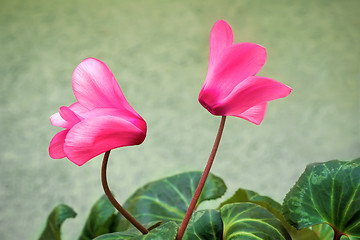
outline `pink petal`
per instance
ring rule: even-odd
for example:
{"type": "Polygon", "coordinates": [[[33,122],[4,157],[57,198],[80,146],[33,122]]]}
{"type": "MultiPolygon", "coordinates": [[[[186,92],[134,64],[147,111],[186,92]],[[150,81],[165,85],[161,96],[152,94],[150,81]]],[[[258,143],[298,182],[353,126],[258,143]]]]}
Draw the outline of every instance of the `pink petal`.
{"type": "Polygon", "coordinates": [[[141,129],[130,122],[118,117],[112,116],[100,116],[94,118],[86,119],[72,127],[67,136],[65,142],[64,150],[69,160],[80,166],[92,158],[109,150],[119,147],[141,144],[146,136],[146,125],[144,122],[145,128],[141,129]]]}
{"type": "Polygon", "coordinates": [[[99,60],[92,58],[87,58],[80,63],[75,69],[73,73],[72,81],[72,85],[75,96],[79,103],[90,110],[98,107],[119,108],[126,109],[136,113],[128,103],[123,94],[115,78],[110,70],[107,65],[99,60]]]}
{"type": "Polygon", "coordinates": [[[234,115],[234,116],[242,118],[255,124],[258,125],[261,123],[265,115],[267,106],[267,103],[263,103],[250,108],[242,113],[238,115],[234,115]]]}
{"type": "Polygon", "coordinates": [[[232,45],[234,40],[233,37],[233,33],[231,28],[228,23],[223,20],[218,20],[214,25],[211,31],[209,40],[210,44],[209,65],[209,66],[215,63],[215,62],[217,58],[225,48],[232,45]]]}
{"type": "Polygon", "coordinates": [[[65,106],[61,106],[59,110],[59,113],[62,119],[63,119],[67,122],[72,126],[76,124],[82,120],[83,118],[78,115],[75,113],[69,108],[65,106]]]}
{"type": "Polygon", "coordinates": [[[76,102],[69,106],[69,107],[72,111],[78,115],[82,116],[81,115],[81,114],[86,112],[90,110],[88,109],[80,104],[81,103],[76,102]]]}
{"type": "Polygon", "coordinates": [[[113,108],[96,108],[94,109],[83,114],[82,113],[82,117],[88,119],[103,116],[112,116],[121,118],[129,122],[130,122],[137,127],[141,129],[146,129],[146,124],[145,122],[140,115],[134,115],[133,113],[123,109],[113,108]]]}
{"type": "Polygon", "coordinates": [[[212,95],[206,104],[210,105],[216,104],[215,103],[230,94],[237,85],[245,79],[256,74],[263,66],[266,60],[266,52],[265,48],[259,45],[251,43],[238,43],[223,50],[220,56],[218,56],[219,60],[214,64],[209,66],[207,76],[203,88],[200,93],[200,99],[205,92],[213,94],[212,95]]]}
{"type": "MultiPolygon", "coordinates": [[[[53,126],[56,126],[64,128],[70,128],[75,124],[70,123],[62,118],[59,112],[54,114],[50,117],[50,121],[53,126]]],[[[69,109],[74,112],[77,116],[81,118],[81,115],[89,110],[87,109],[78,103],[76,102],[69,106],[69,109]]]]}
{"type": "Polygon", "coordinates": [[[71,127],[67,121],[66,121],[60,116],[59,112],[56,113],[50,116],[50,121],[53,126],[54,126],[65,128],[69,128],[71,127]]]}
{"type": "Polygon", "coordinates": [[[55,135],[51,141],[49,147],[49,154],[51,158],[58,159],[66,157],[66,155],[64,151],[64,147],[65,139],[69,131],[70,130],[63,130],[55,135]]]}
{"type": "Polygon", "coordinates": [[[269,78],[254,76],[246,79],[236,86],[234,90],[228,96],[217,103],[212,109],[215,115],[238,115],[244,112],[250,108],[260,104],[262,104],[272,100],[285,97],[290,94],[292,89],[284,84],[269,78]]]}

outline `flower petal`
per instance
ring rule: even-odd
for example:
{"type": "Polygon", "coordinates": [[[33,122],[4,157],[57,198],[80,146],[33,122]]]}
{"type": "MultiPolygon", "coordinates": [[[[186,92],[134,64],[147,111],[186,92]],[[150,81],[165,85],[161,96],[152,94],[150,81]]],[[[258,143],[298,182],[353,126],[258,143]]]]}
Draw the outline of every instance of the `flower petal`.
{"type": "Polygon", "coordinates": [[[73,126],[67,135],[65,142],[64,149],[66,155],[71,161],[80,166],[92,158],[106,151],[119,147],[141,144],[146,137],[146,125],[144,121],[145,128],[140,129],[130,122],[119,117],[111,116],[100,116],[95,118],[86,119],[79,123],[73,126]]]}
{"type": "Polygon", "coordinates": [[[64,119],[71,127],[81,121],[83,118],[78,115],[75,113],[69,108],[65,106],[63,106],[59,108],[59,113],[62,119],[64,119]]]}
{"type": "Polygon", "coordinates": [[[146,129],[146,124],[142,117],[139,115],[134,115],[133,113],[123,109],[113,108],[96,108],[83,114],[82,115],[83,118],[88,119],[103,116],[112,116],[121,118],[133,124],[137,127],[141,129],[146,129]]]}
{"type": "Polygon", "coordinates": [[[210,105],[214,105],[218,101],[224,98],[231,93],[236,86],[245,79],[256,74],[263,66],[266,60],[266,49],[259,45],[252,43],[248,43],[244,42],[235,44],[223,50],[220,56],[218,56],[219,60],[214,64],[209,66],[207,76],[203,88],[200,93],[200,99],[204,92],[209,92],[215,94],[210,97],[212,101],[207,103],[210,105]]]}
{"type": "Polygon", "coordinates": [[[75,96],[79,103],[90,110],[99,107],[107,107],[122,108],[136,113],[129,104],[125,98],[115,78],[110,70],[105,63],[99,60],[92,58],[87,58],[80,63],[75,69],[73,73],[72,81],[72,85],[75,96]]]}
{"type": "Polygon", "coordinates": [[[53,126],[54,126],[65,128],[69,128],[71,127],[69,123],[62,118],[59,113],[59,112],[56,113],[50,116],[50,121],[53,126]]]}
{"type": "Polygon", "coordinates": [[[234,116],[242,118],[255,124],[258,125],[261,123],[265,115],[267,106],[267,103],[263,103],[252,107],[242,113],[238,115],[234,115],[234,116]]]}
{"type": "MultiPolygon", "coordinates": [[[[70,128],[75,124],[70,123],[62,118],[62,117],[59,112],[58,112],[50,116],[50,121],[53,126],[56,126],[64,128],[70,128]]],[[[81,118],[81,115],[86,112],[88,111],[88,110],[77,102],[74,103],[68,107],[71,111],[75,113],[77,116],[81,118]]]]}
{"type": "Polygon", "coordinates": [[[89,109],[88,109],[80,104],[81,103],[76,102],[69,106],[69,107],[72,111],[78,115],[82,116],[80,115],[83,113],[89,111],[89,109]]]}
{"type": "Polygon", "coordinates": [[[285,97],[290,94],[292,89],[286,85],[272,79],[263,77],[254,76],[246,79],[236,86],[234,90],[223,100],[218,102],[212,109],[215,115],[238,115],[244,112],[250,108],[260,104],[262,104],[272,100],[285,97]]]}
{"type": "Polygon", "coordinates": [[[51,141],[49,147],[49,154],[51,158],[58,159],[66,157],[66,155],[64,151],[64,147],[65,139],[69,131],[70,130],[63,130],[55,135],[51,141]]]}
{"type": "Polygon", "coordinates": [[[226,21],[222,20],[218,20],[214,25],[211,31],[209,41],[210,48],[209,59],[209,66],[215,63],[215,62],[217,58],[225,48],[232,45],[234,40],[232,30],[230,26],[226,21]]]}

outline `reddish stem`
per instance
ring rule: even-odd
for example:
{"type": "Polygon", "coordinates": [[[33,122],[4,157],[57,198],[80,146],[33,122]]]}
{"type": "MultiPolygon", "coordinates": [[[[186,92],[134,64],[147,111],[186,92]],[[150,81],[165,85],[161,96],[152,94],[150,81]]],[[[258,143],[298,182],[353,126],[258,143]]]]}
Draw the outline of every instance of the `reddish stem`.
{"type": "Polygon", "coordinates": [[[334,234],[333,240],[340,240],[342,235],[345,235],[333,227],[331,226],[333,228],[334,234]]]}
{"type": "Polygon", "coordinates": [[[195,208],[206,181],[206,180],[208,176],[215,157],[220,141],[224,127],[226,118],[226,116],[222,116],[221,121],[217,135],[210,155],[207,164],[200,180],[193,197],[187,211],[179,230],[178,234],[177,235],[176,240],[181,240],[184,234],[190,219],[195,208]]]}
{"type": "Polygon", "coordinates": [[[109,200],[116,209],[134,226],[138,229],[141,233],[146,234],[148,233],[148,230],[143,226],[131,215],[119,204],[112,194],[108,186],[106,174],[106,170],[109,156],[110,155],[110,151],[106,151],[104,156],[102,165],[101,174],[101,179],[104,191],[109,200]]]}

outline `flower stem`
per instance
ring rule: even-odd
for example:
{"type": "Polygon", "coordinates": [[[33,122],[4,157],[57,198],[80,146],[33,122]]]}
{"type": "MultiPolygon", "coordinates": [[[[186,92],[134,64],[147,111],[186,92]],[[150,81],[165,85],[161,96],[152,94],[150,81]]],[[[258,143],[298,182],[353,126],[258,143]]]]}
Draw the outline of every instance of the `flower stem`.
{"type": "Polygon", "coordinates": [[[134,226],[138,229],[141,233],[146,234],[148,233],[148,230],[143,226],[131,215],[119,204],[112,194],[108,186],[106,174],[106,170],[109,156],[110,154],[110,150],[106,152],[105,152],[102,165],[101,174],[101,179],[104,191],[109,200],[116,209],[134,226]]]}
{"type": "Polygon", "coordinates": [[[210,155],[207,164],[200,180],[193,197],[187,211],[179,230],[178,234],[177,235],[176,240],[181,240],[184,234],[190,219],[195,208],[206,181],[206,180],[208,176],[215,157],[220,141],[224,127],[226,118],[226,116],[222,116],[221,121],[215,141],[210,155]]]}

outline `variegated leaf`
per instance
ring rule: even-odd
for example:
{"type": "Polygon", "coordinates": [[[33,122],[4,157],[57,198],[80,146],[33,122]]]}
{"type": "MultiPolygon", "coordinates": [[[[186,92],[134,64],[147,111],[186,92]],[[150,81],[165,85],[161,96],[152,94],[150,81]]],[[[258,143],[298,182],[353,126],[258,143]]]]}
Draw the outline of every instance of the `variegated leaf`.
{"type": "MultiPolygon", "coordinates": [[[[124,206],[139,222],[144,223],[155,221],[173,221],[181,224],[202,174],[202,172],[187,172],[181,174],[161,179],[147,184],[139,189],[125,202],[124,206]]],[[[222,179],[212,174],[210,174],[206,182],[205,186],[198,202],[198,204],[204,201],[219,198],[225,193],[226,187],[222,179]]],[[[117,229],[119,231],[123,231],[131,227],[125,219],[121,219],[120,223],[117,229]]]]}
{"type": "Polygon", "coordinates": [[[341,234],[345,234],[355,237],[360,237],[360,158],[352,161],[341,161],[335,160],[323,163],[316,163],[308,166],[295,185],[286,196],[283,205],[284,215],[289,222],[299,229],[305,228],[314,225],[325,223],[329,224],[341,234]]]}
{"type": "Polygon", "coordinates": [[[224,228],[223,232],[223,236],[224,240],[259,240],[263,239],[272,240],[291,240],[291,237],[278,219],[268,211],[264,208],[256,204],[250,203],[234,203],[232,204],[227,204],[221,208],[221,216],[223,223],[224,228]]]}

